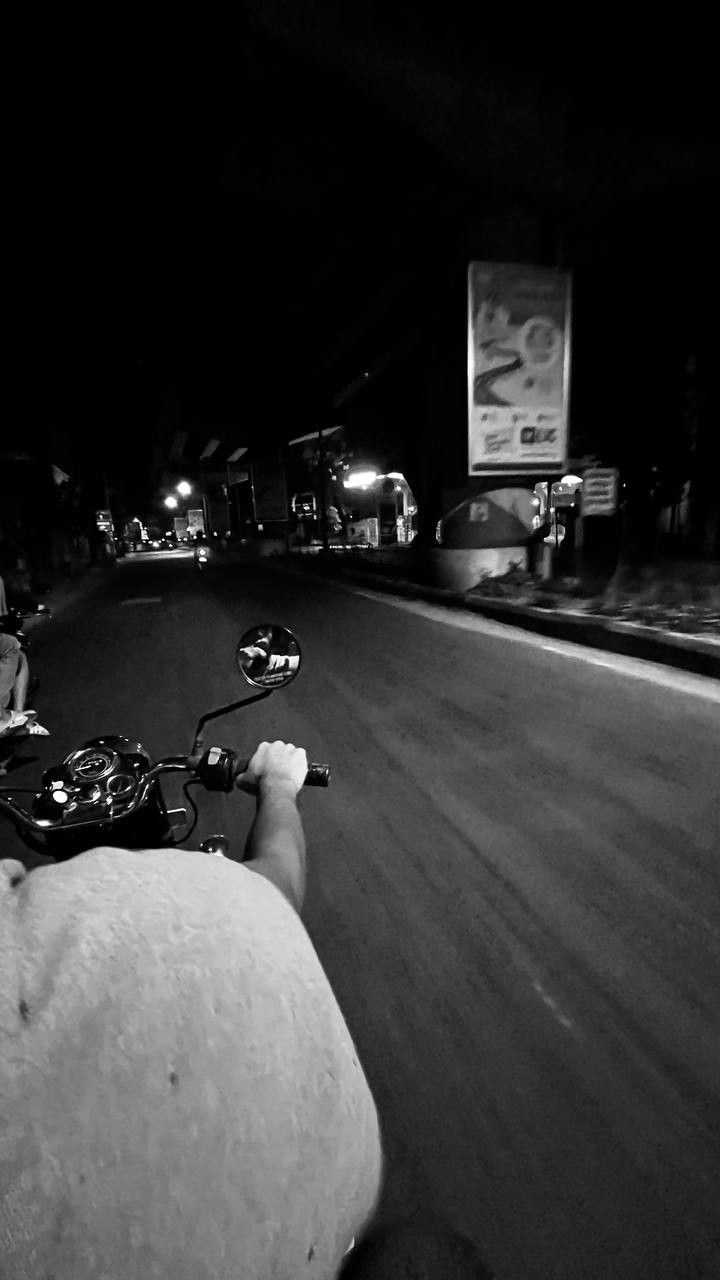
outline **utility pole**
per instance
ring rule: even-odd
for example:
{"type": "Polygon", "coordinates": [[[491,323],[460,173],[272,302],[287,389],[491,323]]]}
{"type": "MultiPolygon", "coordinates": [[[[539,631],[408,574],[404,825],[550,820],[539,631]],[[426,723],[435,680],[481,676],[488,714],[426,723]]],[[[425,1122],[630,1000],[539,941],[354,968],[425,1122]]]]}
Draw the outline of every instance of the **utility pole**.
{"type": "MultiPolygon", "coordinates": [[[[555,541],[555,551],[557,551],[558,538],[557,529],[557,512],[554,513],[554,522],[551,514],[553,498],[553,479],[551,475],[546,479],[547,493],[546,520],[549,530],[548,536],[552,535],[554,523],[555,541]]],[[[546,582],[552,579],[554,568],[553,546],[543,540],[542,575],[542,580],[546,582]]]]}

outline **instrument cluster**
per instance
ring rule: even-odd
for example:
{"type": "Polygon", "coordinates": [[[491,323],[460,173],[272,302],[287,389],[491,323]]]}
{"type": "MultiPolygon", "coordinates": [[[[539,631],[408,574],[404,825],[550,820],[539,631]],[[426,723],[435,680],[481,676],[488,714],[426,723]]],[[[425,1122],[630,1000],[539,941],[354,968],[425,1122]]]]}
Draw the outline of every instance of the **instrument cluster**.
{"type": "Polygon", "coordinates": [[[75,821],[105,821],[122,816],[134,798],[140,781],[135,761],[127,758],[108,746],[92,745],[71,753],[61,766],[48,770],[43,777],[43,789],[37,798],[34,808],[36,816],[57,823],[71,823],[75,821]]]}

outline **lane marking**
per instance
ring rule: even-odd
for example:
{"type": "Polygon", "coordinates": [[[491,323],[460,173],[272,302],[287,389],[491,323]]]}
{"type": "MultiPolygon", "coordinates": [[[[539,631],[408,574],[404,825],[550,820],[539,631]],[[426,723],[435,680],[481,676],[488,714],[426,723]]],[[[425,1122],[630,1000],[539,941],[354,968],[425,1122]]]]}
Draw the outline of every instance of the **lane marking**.
{"type": "Polygon", "coordinates": [[[572,1029],[573,1023],[561,1010],[555,999],[546,992],[541,983],[537,980],[532,983],[533,989],[538,995],[544,1005],[548,1008],[555,1019],[563,1029],[568,1030],[572,1029]]]}
{"type": "Polygon", "coordinates": [[[448,626],[520,644],[524,644],[577,661],[608,669],[618,674],[646,681],[677,692],[693,695],[720,706],[720,683],[714,679],[645,660],[577,644],[570,641],[552,641],[548,637],[477,615],[464,614],[447,608],[361,588],[347,583],[340,583],[313,575],[315,580],[325,582],[375,602],[384,604],[448,626]]]}
{"type": "Polygon", "coordinates": [[[162,602],[162,597],[156,596],[151,597],[141,597],[127,598],[121,601],[119,605],[123,606],[143,604],[153,604],[162,602]]]}
{"type": "MultiPolygon", "coordinates": [[[[575,657],[593,665],[621,672],[639,679],[673,688],[686,693],[693,693],[715,703],[720,703],[720,687],[712,678],[685,672],[676,668],[661,668],[658,672],[650,660],[634,659],[626,655],[607,653],[589,647],[589,651],[583,654],[570,653],[569,656],[575,657]],[[707,682],[699,687],[696,682],[707,682]],[[629,664],[638,664],[633,668],[629,664]],[[624,670],[624,664],[628,664],[624,670]]],[[[554,643],[546,643],[541,646],[546,652],[552,652],[567,656],[566,651],[554,643]]]]}

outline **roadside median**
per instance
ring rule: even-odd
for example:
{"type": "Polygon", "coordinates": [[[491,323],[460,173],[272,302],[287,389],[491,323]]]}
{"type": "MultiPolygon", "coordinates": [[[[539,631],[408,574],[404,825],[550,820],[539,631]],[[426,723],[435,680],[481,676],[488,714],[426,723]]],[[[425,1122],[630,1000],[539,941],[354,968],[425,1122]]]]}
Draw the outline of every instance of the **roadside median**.
{"type": "Polygon", "coordinates": [[[273,557],[262,562],[279,569],[325,579],[350,581],[377,591],[473,612],[498,622],[520,627],[546,636],[675,667],[700,675],[720,680],[720,628],[717,635],[684,634],[659,627],[600,615],[583,608],[573,608],[570,602],[559,607],[540,606],[499,597],[486,591],[480,586],[466,592],[436,587],[429,582],[413,580],[422,575],[422,562],[406,553],[382,563],[380,552],[373,555],[372,566],[333,553],[326,555],[301,556],[295,555],[273,557]]]}

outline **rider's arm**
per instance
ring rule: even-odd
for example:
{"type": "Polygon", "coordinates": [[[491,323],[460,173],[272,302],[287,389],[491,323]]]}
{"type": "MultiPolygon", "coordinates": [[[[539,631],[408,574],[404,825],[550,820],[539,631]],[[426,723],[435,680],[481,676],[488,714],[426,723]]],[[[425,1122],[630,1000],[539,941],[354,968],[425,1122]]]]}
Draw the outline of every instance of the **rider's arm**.
{"type": "Polygon", "coordinates": [[[306,751],[282,742],[260,744],[245,773],[238,780],[238,785],[257,794],[256,815],[246,843],[245,866],[274,883],[299,913],[302,907],[305,893],[305,867],[306,855],[304,834],[297,806],[297,796],[307,773],[306,751]]]}

